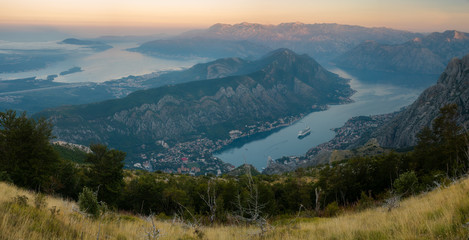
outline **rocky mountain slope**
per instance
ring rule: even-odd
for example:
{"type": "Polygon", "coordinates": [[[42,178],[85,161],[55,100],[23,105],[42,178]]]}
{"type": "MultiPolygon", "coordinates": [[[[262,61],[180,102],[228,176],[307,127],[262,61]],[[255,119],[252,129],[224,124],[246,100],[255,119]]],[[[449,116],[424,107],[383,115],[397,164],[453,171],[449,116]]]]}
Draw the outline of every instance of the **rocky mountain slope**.
{"type": "Polygon", "coordinates": [[[362,42],[368,40],[374,40],[385,43],[392,44],[401,43],[423,35],[420,34],[384,28],[369,28],[357,26],[334,24],[306,24],[295,22],[297,23],[284,23],[277,25],[265,25],[252,23],[228,24],[216,24],[206,29],[187,32],[173,39],[149,42],[142,45],[137,49],[156,55],[182,56],[188,53],[201,56],[209,56],[214,51],[199,51],[205,47],[207,42],[211,43],[211,48],[216,47],[218,52],[223,52],[232,51],[231,56],[246,56],[253,53],[253,48],[257,48],[261,50],[267,49],[288,48],[300,53],[306,53],[321,62],[329,60],[351,49],[362,42]],[[197,45],[199,49],[193,48],[197,45]]]}
{"type": "Polygon", "coordinates": [[[457,103],[459,113],[459,123],[468,128],[469,124],[469,54],[460,59],[454,58],[448,65],[445,71],[441,74],[437,84],[424,91],[414,103],[401,111],[382,115],[354,117],[350,119],[340,128],[334,129],[336,136],[331,140],[310,149],[304,156],[296,157],[285,157],[271,161],[263,172],[267,174],[276,174],[295,170],[300,167],[314,166],[353,156],[370,155],[385,151],[381,148],[405,148],[415,146],[417,142],[417,133],[426,126],[430,127],[432,122],[439,114],[440,108],[448,104],[457,103]]]}
{"type": "Polygon", "coordinates": [[[416,145],[417,141],[417,134],[424,126],[431,126],[431,122],[438,116],[440,108],[448,104],[455,103],[458,105],[458,110],[460,115],[458,120],[460,124],[468,127],[469,123],[469,55],[465,55],[462,59],[453,58],[438,80],[437,84],[425,90],[414,103],[401,112],[394,118],[371,134],[371,137],[376,137],[380,145],[384,147],[402,148],[416,145]]]}
{"type": "Polygon", "coordinates": [[[57,108],[42,112],[37,115],[51,119],[54,125],[54,133],[60,140],[87,145],[92,142],[101,142],[132,153],[139,153],[151,150],[162,150],[161,145],[174,150],[178,143],[190,141],[194,143],[187,151],[203,152],[207,147],[204,141],[216,141],[233,138],[233,130],[238,130],[242,133],[248,131],[250,127],[267,122],[273,122],[286,117],[321,109],[327,104],[336,104],[350,102],[349,98],[353,92],[345,80],[321,67],[316,61],[306,55],[299,55],[287,49],[279,49],[254,62],[243,64],[243,60],[223,60],[235,62],[236,67],[222,74],[220,69],[210,73],[203,74],[197,77],[223,76],[230,72],[239,72],[243,74],[173,85],[135,92],[124,98],[91,104],[57,108]]]}
{"type": "Polygon", "coordinates": [[[442,72],[449,61],[455,57],[461,57],[469,52],[469,34],[456,31],[446,31],[442,33],[435,32],[424,37],[419,37],[405,43],[392,45],[383,43],[378,41],[367,41],[338,57],[334,61],[338,66],[352,69],[396,72],[423,73],[427,74],[432,73],[438,74],[442,72]]]}

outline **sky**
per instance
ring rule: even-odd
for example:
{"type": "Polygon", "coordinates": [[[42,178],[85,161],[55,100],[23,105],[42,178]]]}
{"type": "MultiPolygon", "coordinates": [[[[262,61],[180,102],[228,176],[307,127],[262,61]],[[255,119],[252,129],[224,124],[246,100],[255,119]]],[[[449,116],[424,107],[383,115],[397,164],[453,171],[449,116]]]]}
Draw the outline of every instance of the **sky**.
{"type": "Polygon", "coordinates": [[[107,28],[112,31],[144,32],[150,29],[180,29],[205,28],[217,23],[225,23],[232,24],[244,22],[267,24],[278,24],[284,22],[322,23],[334,23],[356,25],[371,27],[386,27],[410,31],[427,32],[442,31],[452,29],[469,32],[469,0],[392,0],[388,1],[366,0],[78,0],[0,0],[0,25],[39,25],[63,27],[107,28]]]}

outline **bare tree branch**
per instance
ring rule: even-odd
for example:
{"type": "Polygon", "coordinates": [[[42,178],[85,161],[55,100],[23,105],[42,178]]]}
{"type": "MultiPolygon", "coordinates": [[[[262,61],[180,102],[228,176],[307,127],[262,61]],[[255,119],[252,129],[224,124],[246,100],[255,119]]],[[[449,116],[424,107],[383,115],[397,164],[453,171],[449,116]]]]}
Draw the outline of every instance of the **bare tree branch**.
{"type": "Polygon", "coordinates": [[[214,222],[216,217],[217,204],[216,201],[217,196],[216,191],[216,186],[212,187],[213,184],[216,184],[211,180],[208,181],[207,190],[207,195],[205,196],[201,194],[199,194],[201,199],[203,200],[208,207],[209,209],[210,220],[210,224],[213,225],[214,222]]]}
{"type": "Polygon", "coordinates": [[[258,187],[254,182],[248,165],[244,165],[246,166],[246,172],[248,180],[247,185],[248,194],[248,198],[243,202],[240,193],[237,197],[237,201],[235,204],[238,210],[238,214],[234,216],[241,221],[251,224],[257,225],[261,230],[261,235],[263,235],[270,227],[267,221],[267,216],[263,214],[262,210],[266,207],[266,203],[260,203],[258,187]]]}

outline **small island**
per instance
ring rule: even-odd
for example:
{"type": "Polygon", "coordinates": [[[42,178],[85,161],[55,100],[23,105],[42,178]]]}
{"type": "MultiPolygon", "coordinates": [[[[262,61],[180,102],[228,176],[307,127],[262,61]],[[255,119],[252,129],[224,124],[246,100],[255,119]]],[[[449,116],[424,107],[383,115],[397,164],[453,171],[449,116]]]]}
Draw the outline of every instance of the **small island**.
{"type": "Polygon", "coordinates": [[[65,44],[81,46],[97,51],[104,51],[109,49],[113,47],[112,46],[102,42],[96,41],[86,40],[82,40],[74,38],[68,38],[58,43],[61,44],[65,44]]]}
{"type": "Polygon", "coordinates": [[[73,67],[65,71],[61,72],[60,71],[60,76],[68,75],[71,74],[79,72],[80,72],[84,71],[80,68],[82,67],[73,67]]]}

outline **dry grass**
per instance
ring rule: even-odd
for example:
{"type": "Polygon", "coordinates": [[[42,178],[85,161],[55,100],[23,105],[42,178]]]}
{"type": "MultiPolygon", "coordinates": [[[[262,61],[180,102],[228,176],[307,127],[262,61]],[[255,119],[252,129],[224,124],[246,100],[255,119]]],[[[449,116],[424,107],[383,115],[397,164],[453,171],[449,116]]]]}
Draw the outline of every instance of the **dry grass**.
{"type": "Polygon", "coordinates": [[[317,219],[312,222],[305,222],[299,223],[296,230],[291,230],[287,227],[281,227],[271,234],[272,238],[285,240],[292,239],[468,239],[469,235],[469,231],[463,225],[469,221],[469,180],[466,179],[462,181],[443,189],[437,189],[432,192],[407,199],[401,202],[399,207],[388,212],[386,208],[378,208],[366,210],[358,213],[350,213],[335,218],[325,219],[317,219]]]}
{"type": "MultiPolygon", "coordinates": [[[[159,239],[249,239],[255,238],[287,240],[292,239],[468,239],[469,231],[462,225],[469,221],[469,180],[467,179],[447,187],[402,201],[399,207],[389,212],[384,208],[369,209],[358,213],[350,213],[334,218],[299,219],[299,223],[277,226],[262,237],[258,235],[260,231],[254,227],[238,227],[228,226],[204,227],[200,229],[201,235],[194,232],[194,228],[163,221],[155,221],[156,226],[161,232],[159,239]]],[[[145,233],[151,229],[152,224],[136,216],[120,214],[110,214],[98,220],[93,220],[82,215],[73,210],[77,208],[76,203],[50,197],[46,198],[47,206],[40,209],[34,208],[34,194],[4,183],[0,183],[0,239],[97,239],[98,231],[101,239],[148,239],[145,233]],[[12,202],[15,196],[27,195],[28,199],[28,206],[17,204],[12,202]],[[54,206],[60,210],[59,214],[52,214],[50,210],[54,206]]]]}

